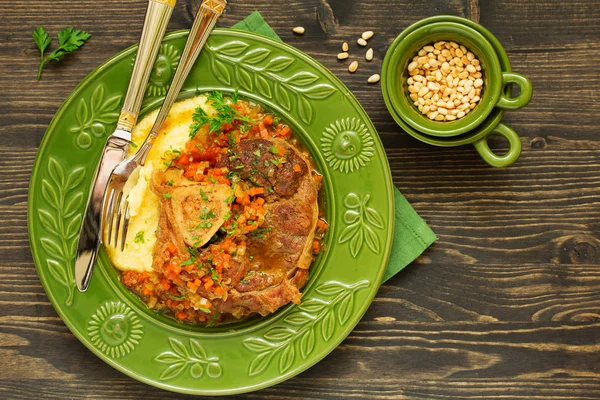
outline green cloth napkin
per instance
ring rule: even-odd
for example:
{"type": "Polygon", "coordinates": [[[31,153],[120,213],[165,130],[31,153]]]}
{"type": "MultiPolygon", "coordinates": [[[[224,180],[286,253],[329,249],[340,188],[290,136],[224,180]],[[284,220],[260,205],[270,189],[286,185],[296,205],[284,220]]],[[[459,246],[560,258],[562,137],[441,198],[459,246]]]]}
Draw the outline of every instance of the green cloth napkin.
{"type": "MultiPolygon", "coordinates": [[[[419,216],[397,188],[394,188],[395,198],[395,228],[393,244],[389,262],[383,280],[384,282],[391,278],[414,260],[437,239],[435,235],[423,219],[419,216]]],[[[232,26],[232,28],[254,32],[281,41],[280,38],[263,18],[259,12],[255,11],[245,19],[232,26]]]]}

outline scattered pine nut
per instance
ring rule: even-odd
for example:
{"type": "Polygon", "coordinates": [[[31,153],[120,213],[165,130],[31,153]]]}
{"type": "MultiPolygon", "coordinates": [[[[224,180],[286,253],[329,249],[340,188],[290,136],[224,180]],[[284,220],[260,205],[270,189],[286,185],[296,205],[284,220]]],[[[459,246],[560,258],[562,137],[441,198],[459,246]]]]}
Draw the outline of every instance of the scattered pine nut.
{"type": "Polygon", "coordinates": [[[358,66],[358,61],[354,61],[349,65],[348,70],[350,73],[354,73],[357,70],[358,66]]]}
{"type": "Polygon", "coordinates": [[[350,55],[346,52],[341,52],[343,53],[338,53],[337,58],[340,60],[347,59],[349,56],[350,55]]]}
{"type": "Polygon", "coordinates": [[[407,81],[409,96],[420,112],[432,120],[439,121],[453,121],[464,117],[479,103],[484,87],[484,81],[479,60],[463,46],[453,42],[438,41],[431,45],[427,45],[420,49],[407,67],[409,77],[407,81]]]}
{"type": "Polygon", "coordinates": [[[366,40],[361,37],[361,38],[358,39],[357,42],[360,46],[366,46],[367,44],[366,40]]]}
{"type": "Polygon", "coordinates": [[[369,48],[366,53],[365,58],[367,61],[371,61],[373,58],[373,49],[371,48],[369,48]]]}
{"type": "Polygon", "coordinates": [[[365,40],[368,40],[373,37],[374,33],[373,31],[366,31],[362,33],[361,38],[365,40]]]}
{"type": "Polygon", "coordinates": [[[301,35],[305,33],[305,28],[300,26],[299,26],[292,29],[294,33],[301,35]]]}
{"type": "Polygon", "coordinates": [[[367,79],[368,83],[376,83],[380,80],[380,76],[379,74],[375,74],[371,76],[367,79]]]}
{"type": "Polygon", "coordinates": [[[345,41],[342,45],[342,47],[341,47],[343,52],[347,52],[349,49],[348,43],[346,42],[345,41]]]}

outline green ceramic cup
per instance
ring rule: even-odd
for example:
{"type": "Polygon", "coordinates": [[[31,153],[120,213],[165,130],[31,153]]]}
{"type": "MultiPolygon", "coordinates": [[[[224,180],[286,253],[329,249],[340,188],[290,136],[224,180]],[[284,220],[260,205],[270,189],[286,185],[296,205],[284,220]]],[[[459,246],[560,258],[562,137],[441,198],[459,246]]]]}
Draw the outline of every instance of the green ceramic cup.
{"type": "Polygon", "coordinates": [[[500,43],[488,30],[469,20],[453,16],[436,16],[419,21],[403,31],[390,46],[383,63],[382,72],[382,89],[386,106],[396,121],[405,131],[423,142],[438,146],[449,147],[473,143],[484,160],[493,166],[499,167],[508,166],[518,159],[521,149],[521,145],[518,135],[506,125],[499,125],[502,118],[504,109],[513,109],[525,106],[531,98],[531,85],[525,76],[511,73],[510,63],[500,43]],[[408,96],[406,88],[407,66],[416,52],[425,45],[437,40],[449,40],[456,41],[466,46],[475,53],[482,63],[485,81],[481,104],[465,118],[451,122],[439,122],[431,121],[419,113],[408,96]],[[511,146],[506,155],[498,155],[492,152],[487,144],[487,137],[493,134],[504,136],[511,146]],[[521,86],[521,94],[515,98],[511,98],[509,84],[514,81],[521,86]],[[423,122],[431,124],[428,128],[423,126],[423,122]]]}

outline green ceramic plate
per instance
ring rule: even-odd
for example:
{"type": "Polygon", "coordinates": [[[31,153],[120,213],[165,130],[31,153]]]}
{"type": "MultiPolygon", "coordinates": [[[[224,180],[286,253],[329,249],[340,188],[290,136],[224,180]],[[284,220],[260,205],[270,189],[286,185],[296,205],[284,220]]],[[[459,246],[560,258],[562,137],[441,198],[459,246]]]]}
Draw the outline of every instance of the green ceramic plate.
{"type": "MultiPolygon", "coordinates": [[[[207,328],[182,325],[149,310],[119,283],[118,276],[102,251],[88,291],[82,295],[76,290],[73,275],[73,263],[78,231],[93,173],[106,136],[114,129],[129,78],[136,48],[132,47],[116,55],[85,78],[59,109],[44,137],[34,167],[29,190],[28,223],[31,246],[37,272],[52,304],[71,331],[95,354],[110,365],[136,379],[167,390],[202,395],[232,394],[260,389],[285,380],[307,369],[331,352],[350,332],[368,308],[379,287],[391,249],[394,223],[392,181],[386,156],[375,128],[358,101],[334,75],[308,56],[289,46],[258,35],[232,30],[215,30],[184,86],[184,94],[216,89],[228,91],[239,88],[240,94],[262,104],[289,122],[308,148],[324,176],[323,202],[330,229],[325,239],[326,250],[313,264],[301,305],[288,305],[272,315],[222,327],[207,328]]],[[[144,107],[146,111],[155,106],[164,95],[184,44],[188,32],[175,32],[166,37],[152,75],[144,107]]]]}

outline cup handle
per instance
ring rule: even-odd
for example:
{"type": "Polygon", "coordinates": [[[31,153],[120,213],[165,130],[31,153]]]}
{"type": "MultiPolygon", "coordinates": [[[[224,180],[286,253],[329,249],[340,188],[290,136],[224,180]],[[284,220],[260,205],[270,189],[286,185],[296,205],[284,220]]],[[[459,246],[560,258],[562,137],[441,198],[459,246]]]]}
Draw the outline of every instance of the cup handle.
{"type": "Polygon", "coordinates": [[[521,108],[528,104],[532,97],[532,85],[529,79],[522,75],[517,73],[507,72],[502,72],[502,93],[496,106],[502,109],[513,110],[521,108]],[[514,98],[507,95],[505,89],[507,85],[512,83],[517,84],[520,88],[520,94],[514,98]]]}
{"type": "Polygon", "coordinates": [[[514,163],[519,157],[521,153],[522,147],[521,141],[517,133],[511,128],[501,123],[500,122],[489,135],[473,143],[475,148],[483,159],[489,164],[494,167],[506,167],[514,163]],[[509,149],[507,153],[501,156],[494,153],[490,148],[487,141],[489,137],[494,134],[502,136],[508,140],[509,144],[509,149]]]}

